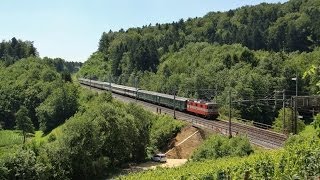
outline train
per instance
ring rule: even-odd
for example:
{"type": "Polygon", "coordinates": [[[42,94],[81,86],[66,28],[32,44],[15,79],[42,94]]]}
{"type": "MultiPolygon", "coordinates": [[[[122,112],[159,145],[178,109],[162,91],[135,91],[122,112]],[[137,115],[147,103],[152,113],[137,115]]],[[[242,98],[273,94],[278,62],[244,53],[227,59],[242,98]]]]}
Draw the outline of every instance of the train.
{"type": "Polygon", "coordinates": [[[133,87],[125,86],[112,83],[93,80],[82,78],[77,79],[81,84],[85,85],[104,90],[109,90],[115,93],[148,102],[158,105],[167,107],[173,109],[203,117],[209,119],[215,119],[219,116],[217,103],[209,102],[202,100],[197,100],[171,95],[140,89],[133,87]]]}

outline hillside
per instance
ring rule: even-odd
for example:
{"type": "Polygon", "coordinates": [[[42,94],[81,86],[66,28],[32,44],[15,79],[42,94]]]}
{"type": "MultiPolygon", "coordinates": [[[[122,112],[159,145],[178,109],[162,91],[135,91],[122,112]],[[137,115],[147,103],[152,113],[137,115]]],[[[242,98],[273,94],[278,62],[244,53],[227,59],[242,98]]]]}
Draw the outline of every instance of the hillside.
{"type": "Polygon", "coordinates": [[[237,101],[246,100],[246,103],[238,103],[234,105],[233,116],[239,117],[272,125],[280,107],[274,107],[268,102],[257,102],[256,99],[278,96],[273,91],[286,89],[287,99],[295,94],[295,82],[290,79],[297,76],[299,81],[298,91],[300,95],[307,95],[319,93],[319,77],[317,73],[320,65],[319,56],[320,51],[318,47],[320,42],[319,35],[319,0],[292,0],[283,4],[268,4],[264,3],[256,6],[247,6],[225,12],[211,12],[200,18],[191,18],[185,21],[181,20],[172,23],[152,25],[124,30],[104,32],[101,37],[98,50],[87,60],[77,76],[109,81],[150,90],[172,94],[176,90],[179,96],[216,100],[221,106],[220,112],[225,115],[228,92],[232,90],[232,99],[237,101]]]}
{"type": "Polygon", "coordinates": [[[81,63],[67,62],[60,58],[39,58],[37,54],[29,53],[28,44],[35,53],[37,49],[28,41],[17,40],[13,37],[11,41],[3,41],[0,45],[0,51],[5,51],[4,55],[0,54],[0,83],[0,179],[84,179],[103,177],[114,173],[127,163],[144,161],[155,152],[165,148],[169,142],[180,130],[185,125],[167,116],[157,116],[145,111],[140,107],[133,104],[124,104],[112,99],[111,94],[98,95],[82,88],[71,78],[71,73],[75,72],[81,63]],[[1,49],[3,45],[7,49],[1,49]],[[19,53],[25,54],[20,57],[19,53]]]}
{"type": "MultiPolygon", "coordinates": [[[[292,0],[284,4],[268,4],[264,3],[256,6],[248,6],[226,12],[212,12],[201,18],[190,18],[186,21],[182,20],[172,23],[151,25],[140,28],[131,28],[125,31],[121,29],[119,32],[104,32],[100,39],[98,51],[102,55],[94,55],[91,59],[98,59],[102,66],[102,62],[106,63],[104,69],[106,73],[105,76],[110,74],[115,77],[120,76],[124,78],[121,82],[126,82],[132,73],[148,71],[156,72],[158,64],[162,63],[161,59],[167,52],[176,52],[183,47],[192,42],[207,42],[211,44],[218,44],[222,45],[239,43],[251,50],[284,51],[288,52],[301,51],[313,51],[319,44],[319,4],[318,0],[292,0]]],[[[86,76],[90,75],[97,78],[107,78],[105,77],[96,77],[100,73],[88,71],[84,68],[81,74],[86,76]]],[[[96,64],[96,61],[92,60],[87,62],[88,66],[96,64]]]]}

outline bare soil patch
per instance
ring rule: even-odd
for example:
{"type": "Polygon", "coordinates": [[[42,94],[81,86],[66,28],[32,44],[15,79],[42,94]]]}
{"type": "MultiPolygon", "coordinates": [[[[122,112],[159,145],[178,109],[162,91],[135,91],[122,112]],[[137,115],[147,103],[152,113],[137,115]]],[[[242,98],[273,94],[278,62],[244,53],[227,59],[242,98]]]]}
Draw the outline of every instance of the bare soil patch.
{"type": "Polygon", "coordinates": [[[176,137],[172,140],[171,145],[172,148],[166,152],[167,158],[170,159],[189,159],[198,146],[201,145],[204,140],[207,136],[208,133],[204,131],[201,129],[191,126],[186,126],[188,127],[183,128],[180,133],[178,133],[176,137]]]}

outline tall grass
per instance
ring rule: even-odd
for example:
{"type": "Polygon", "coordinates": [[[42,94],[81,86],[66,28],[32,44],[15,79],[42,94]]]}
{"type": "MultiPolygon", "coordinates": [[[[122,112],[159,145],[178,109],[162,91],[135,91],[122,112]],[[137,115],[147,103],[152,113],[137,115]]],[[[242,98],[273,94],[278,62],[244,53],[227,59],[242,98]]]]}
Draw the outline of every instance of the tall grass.
{"type": "Polygon", "coordinates": [[[0,130],[0,158],[4,156],[6,156],[6,154],[14,152],[16,148],[22,145],[23,143],[23,136],[21,132],[22,131],[12,130],[0,130]]]}
{"type": "Polygon", "coordinates": [[[23,142],[23,134],[22,136],[21,131],[4,130],[0,130],[0,147],[10,146],[13,145],[18,144],[22,144],[23,142]]]}

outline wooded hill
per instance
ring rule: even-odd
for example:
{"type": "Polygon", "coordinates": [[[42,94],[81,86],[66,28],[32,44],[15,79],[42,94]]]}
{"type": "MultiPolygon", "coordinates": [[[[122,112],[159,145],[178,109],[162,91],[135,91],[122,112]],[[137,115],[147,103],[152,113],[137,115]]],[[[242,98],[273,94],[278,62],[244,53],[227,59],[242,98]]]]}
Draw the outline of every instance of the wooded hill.
{"type": "Polygon", "coordinates": [[[7,61],[0,56],[0,179],[101,179],[116,172],[127,163],[144,161],[156,152],[166,150],[171,140],[185,124],[167,116],[158,116],[146,111],[134,104],[125,104],[113,99],[110,93],[99,95],[95,92],[81,88],[77,83],[73,83],[70,74],[81,64],[66,62],[60,58],[52,59],[46,57],[42,59],[33,54],[28,57],[20,59],[13,58],[19,46],[11,46],[14,41],[2,42],[12,49],[5,57],[11,57],[14,61],[7,61]]]}
{"type": "MultiPolygon", "coordinates": [[[[290,79],[298,74],[300,94],[314,94],[319,92],[319,69],[320,17],[320,2],[316,0],[292,0],[283,4],[262,4],[254,6],[247,6],[225,12],[211,12],[200,18],[191,18],[171,23],[151,25],[114,32],[104,32],[101,37],[98,50],[85,63],[78,75],[83,77],[108,81],[134,86],[136,81],[141,88],[172,94],[175,88],[180,96],[211,99],[217,94],[214,98],[221,104],[225,104],[228,91],[232,89],[232,98],[236,100],[254,100],[262,97],[273,96],[273,91],[287,89],[287,96],[295,93],[295,82],[290,79]],[[203,89],[213,89],[208,96],[203,89]]],[[[260,102],[253,103],[240,103],[235,106],[234,115],[270,124],[277,113],[277,109],[260,102]]],[[[221,112],[225,111],[222,105],[221,112]]]]}
{"type": "Polygon", "coordinates": [[[36,130],[40,129],[47,132],[63,122],[68,118],[74,114],[77,109],[77,88],[71,83],[71,74],[77,71],[80,67],[82,63],[74,62],[67,62],[59,57],[54,59],[46,57],[42,59],[38,57],[39,55],[36,48],[33,45],[32,41],[24,41],[13,38],[8,41],[1,41],[0,46],[0,129],[12,129],[17,125],[16,113],[20,110],[29,117],[36,130]]]}

